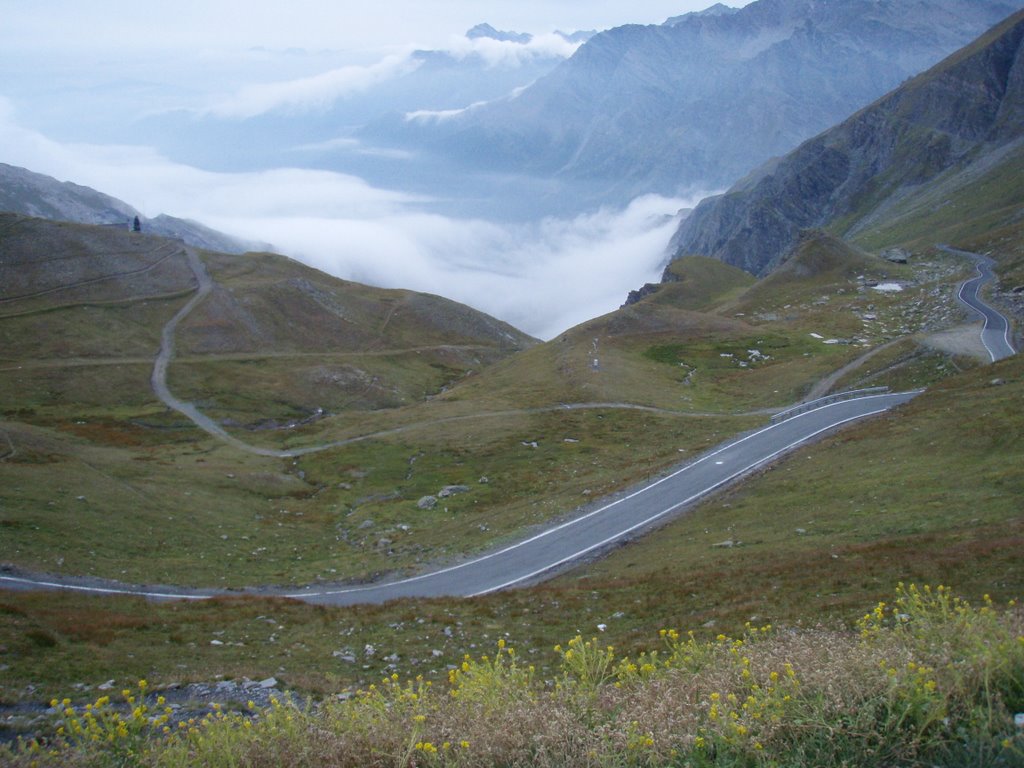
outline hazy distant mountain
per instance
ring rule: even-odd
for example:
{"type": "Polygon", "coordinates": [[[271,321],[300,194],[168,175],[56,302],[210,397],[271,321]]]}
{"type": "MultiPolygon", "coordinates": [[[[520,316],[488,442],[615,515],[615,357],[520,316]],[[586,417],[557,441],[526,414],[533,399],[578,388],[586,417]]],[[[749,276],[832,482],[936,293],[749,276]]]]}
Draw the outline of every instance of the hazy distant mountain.
{"type": "Polygon", "coordinates": [[[465,35],[468,39],[487,38],[505,42],[526,43],[530,42],[533,38],[532,34],[497,30],[488,23],[481,23],[468,30],[465,35]]]}
{"type": "MultiPolygon", "coordinates": [[[[324,168],[352,173],[385,185],[397,184],[407,172],[404,168],[390,173],[392,164],[406,165],[407,153],[380,152],[372,139],[357,142],[358,128],[382,120],[401,120],[405,114],[424,111],[443,112],[501,98],[538,80],[566,59],[574,47],[594,32],[555,33],[560,39],[538,39],[527,33],[501,31],[481,22],[448,48],[414,50],[365,67],[365,84],[325,93],[311,102],[251,104],[226,101],[203,111],[181,110],[150,115],[137,126],[162,151],[180,161],[210,168],[237,170],[285,165],[324,168]],[[378,76],[367,74],[379,68],[378,76]]],[[[339,63],[335,68],[273,84],[272,91],[285,91],[293,84],[301,94],[309,81],[358,78],[359,65],[339,63]]]]}
{"type": "Polygon", "coordinates": [[[716,4],[702,11],[693,12],[679,16],[670,18],[664,23],[667,25],[673,25],[686,22],[691,17],[705,17],[731,15],[740,11],[740,9],[728,6],[721,3],[716,4]]]}
{"type": "MultiPolygon", "coordinates": [[[[531,42],[534,38],[533,34],[497,30],[488,23],[481,23],[468,30],[464,35],[468,39],[488,38],[499,41],[526,44],[531,42]]],[[[594,31],[578,31],[568,34],[557,30],[554,34],[570,42],[583,42],[597,33],[594,31]]]]}
{"type": "Polygon", "coordinates": [[[962,226],[973,218],[992,230],[1019,221],[1024,193],[1024,11],[1017,13],[972,44],[834,128],[810,140],[785,157],[765,165],[723,195],[703,201],[681,225],[672,243],[675,255],[699,254],[713,257],[756,274],[766,274],[788,254],[805,228],[827,227],[836,235],[878,245],[894,240],[926,237],[931,245],[944,227],[962,226]]]}
{"type": "Polygon", "coordinates": [[[136,215],[144,231],[153,234],[177,238],[193,246],[229,253],[240,253],[251,250],[265,250],[267,245],[240,240],[195,222],[162,214],[150,220],[127,203],[90,188],[69,182],[61,182],[51,177],[14,166],[0,163],[0,210],[55,220],[130,228],[136,215]]]}
{"type": "Polygon", "coordinates": [[[781,154],[940,60],[1022,6],[1024,0],[759,0],[739,10],[718,6],[674,18],[659,26],[623,26],[595,35],[571,58],[514,97],[425,120],[404,117],[373,125],[364,135],[415,148],[426,147],[478,169],[526,171],[538,175],[597,182],[605,198],[624,199],[642,192],[668,193],[727,185],[770,157],[781,154]]]}

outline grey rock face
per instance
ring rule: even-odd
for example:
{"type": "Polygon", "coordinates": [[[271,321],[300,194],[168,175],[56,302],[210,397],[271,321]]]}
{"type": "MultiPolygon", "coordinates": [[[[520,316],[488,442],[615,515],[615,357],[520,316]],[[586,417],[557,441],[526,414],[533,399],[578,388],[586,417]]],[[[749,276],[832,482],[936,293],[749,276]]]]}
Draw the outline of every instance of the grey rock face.
{"type": "Polygon", "coordinates": [[[782,159],[768,163],[722,195],[703,201],[679,227],[670,248],[676,257],[695,254],[713,257],[761,276],[773,270],[797,242],[803,230],[827,226],[840,219],[848,224],[844,236],[853,234],[883,213],[891,202],[926,187],[951,168],[990,167],[997,162],[1012,162],[1024,137],[1024,12],[1020,12],[984,37],[832,129],[808,141],[782,159]]]}

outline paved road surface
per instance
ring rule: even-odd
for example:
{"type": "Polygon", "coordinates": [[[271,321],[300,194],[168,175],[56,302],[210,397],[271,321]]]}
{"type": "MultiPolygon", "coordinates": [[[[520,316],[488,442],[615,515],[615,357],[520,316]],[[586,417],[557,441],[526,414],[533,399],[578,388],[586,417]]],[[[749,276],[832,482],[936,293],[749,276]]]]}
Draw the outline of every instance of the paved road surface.
{"type": "Polygon", "coordinates": [[[938,246],[944,251],[969,258],[977,264],[978,276],[964,282],[958,294],[959,301],[981,316],[984,322],[981,339],[993,362],[1017,354],[1011,339],[1009,322],[1007,318],[980,298],[979,291],[981,287],[996,280],[992,270],[995,262],[989,257],[944,246],[938,246]]]}
{"type": "Polygon", "coordinates": [[[561,570],[604,551],[680,513],[710,493],[775,458],[846,423],[880,413],[913,398],[918,392],[874,396],[834,403],[762,429],[722,445],[656,481],[529,538],[458,565],[397,582],[363,587],[329,590],[315,587],[289,594],[315,603],[342,604],[384,601],[398,597],[472,596],[539,581],[561,570]]]}
{"type": "MultiPolygon", "coordinates": [[[[712,492],[776,458],[845,424],[884,412],[913,398],[919,391],[905,393],[876,395],[833,403],[811,410],[722,444],[658,480],[580,513],[571,519],[528,538],[458,564],[410,578],[364,586],[329,588],[314,586],[290,591],[258,589],[244,591],[265,595],[284,595],[310,602],[337,605],[375,603],[405,597],[472,596],[540,581],[588,557],[593,557],[673,517],[712,492]]],[[[0,583],[11,588],[61,588],[104,593],[132,593],[162,599],[184,598],[195,599],[225,592],[171,588],[150,589],[113,584],[88,583],[82,580],[48,581],[0,574],[0,583]]]]}

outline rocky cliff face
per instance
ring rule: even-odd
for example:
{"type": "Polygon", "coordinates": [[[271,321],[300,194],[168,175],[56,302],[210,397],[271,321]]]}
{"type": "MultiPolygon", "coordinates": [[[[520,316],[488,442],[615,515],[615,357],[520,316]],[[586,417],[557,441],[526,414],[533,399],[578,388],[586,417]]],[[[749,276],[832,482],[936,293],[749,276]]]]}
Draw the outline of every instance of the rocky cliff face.
{"type": "Polygon", "coordinates": [[[723,195],[703,201],[681,225],[671,245],[674,255],[698,254],[711,256],[756,274],[767,274],[787,254],[803,228],[830,226],[841,235],[857,230],[857,225],[896,198],[926,184],[951,169],[997,162],[1013,144],[1024,142],[1024,12],[1019,12],[977,41],[829,131],[810,140],[785,157],[760,168],[723,195]]]}
{"type": "Polygon", "coordinates": [[[390,126],[392,139],[434,149],[473,165],[602,182],[610,198],[624,199],[640,192],[674,193],[696,187],[705,189],[727,185],[771,156],[782,154],[940,60],[1022,6],[1023,0],[832,0],[759,0],[739,10],[687,14],[656,26],[624,26],[594,36],[570,59],[516,97],[479,107],[431,124],[398,123],[390,126]]]}

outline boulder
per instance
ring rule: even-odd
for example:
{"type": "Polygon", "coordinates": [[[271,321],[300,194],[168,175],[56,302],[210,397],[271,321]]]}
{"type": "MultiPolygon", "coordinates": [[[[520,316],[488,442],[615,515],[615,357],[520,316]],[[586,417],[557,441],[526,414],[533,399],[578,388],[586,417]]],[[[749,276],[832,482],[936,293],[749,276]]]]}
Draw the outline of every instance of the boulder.
{"type": "Polygon", "coordinates": [[[457,494],[469,492],[470,488],[464,485],[449,485],[442,488],[438,495],[439,498],[447,498],[457,494]]]}
{"type": "Polygon", "coordinates": [[[909,260],[910,256],[909,252],[899,247],[895,247],[886,250],[881,253],[882,258],[892,263],[903,264],[907,264],[909,260]]]}

